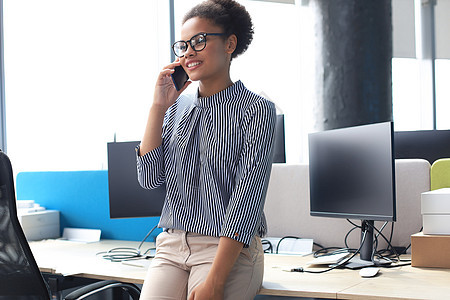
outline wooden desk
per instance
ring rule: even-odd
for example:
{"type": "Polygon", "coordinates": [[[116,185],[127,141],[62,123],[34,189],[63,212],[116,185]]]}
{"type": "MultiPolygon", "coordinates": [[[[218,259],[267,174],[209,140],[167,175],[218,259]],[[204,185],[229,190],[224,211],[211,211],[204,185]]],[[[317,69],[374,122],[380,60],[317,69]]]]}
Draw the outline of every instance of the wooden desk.
{"type": "MultiPolygon", "coordinates": [[[[142,284],[145,278],[147,269],[151,260],[140,260],[135,262],[143,266],[140,267],[126,265],[122,263],[108,261],[95,254],[103,251],[107,251],[116,247],[129,247],[138,248],[139,242],[133,241],[122,241],[104,240],[94,243],[83,243],[60,240],[43,240],[29,243],[34,256],[41,271],[53,274],[72,275],[79,277],[103,280],[117,280],[123,282],[142,284]]],[[[143,252],[149,248],[154,247],[154,243],[144,243],[140,250],[143,252]]]]}
{"type": "MultiPolygon", "coordinates": [[[[263,286],[259,295],[269,295],[299,297],[354,299],[435,299],[450,298],[450,269],[438,269],[416,268],[409,266],[390,268],[382,268],[377,276],[372,278],[360,278],[358,270],[341,269],[319,274],[284,272],[284,268],[304,266],[311,257],[306,257],[279,255],[265,255],[265,270],[263,286]]],[[[104,240],[98,243],[86,244],[55,240],[49,240],[29,243],[41,271],[50,273],[72,275],[80,277],[104,280],[111,279],[138,284],[142,284],[145,278],[149,260],[140,261],[141,267],[131,266],[105,260],[97,256],[96,253],[118,247],[137,247],[139,242],[104,240]]],[[[147,249],[153,246],[153,243],[145,243],[141,249],[147,249]]]]}
{"type": "Polygon", "coordinates": [[[263,287],[259,294],[271,295],[301,297],[324,298],[335,299],[338,292],[342,291],[349,287],[361,283],[361,278],[358,273],[352,270],[346,269],[335,270],[320,274],[288,272],[284,270],[294,267],[306,266],[306,263],[313,258],[310,256],[304,257],[270,254],[265,254],[265,269],[263,287]]]}
{"type": "Polygon", "coordinates": [[[347,299],[359,299],[363,298],[380,299],[446,299],[450,299],[450,269],[415,268],[410,266],[405,267],[389,269],[381,269],[380,273],[377,277],[364,279],[361,283],[338,293],[338,298],[347,299]]]}
{"type": "Polygon", "coordinates": [[[285,272],[282,267],[305,266],[310,257],[301,257],[265,254],[265,270],[263,286],[259,294],[285,296],[302,297],[348,299],[450,299],[450,269],[424,268],[414,268],[409,265],[391,268],[381,268],[378,274],[371,278],[362,278],[359,274],[359,270],[337,269],[322,274],[300,273],[285,272]]]}

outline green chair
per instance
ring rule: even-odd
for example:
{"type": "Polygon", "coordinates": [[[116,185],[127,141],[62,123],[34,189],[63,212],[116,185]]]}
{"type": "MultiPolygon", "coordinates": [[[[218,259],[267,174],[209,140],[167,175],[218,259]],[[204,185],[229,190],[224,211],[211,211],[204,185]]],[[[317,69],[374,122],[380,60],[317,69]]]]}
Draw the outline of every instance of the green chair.
{"type": "Polygon", "coordinates": [[[437,160],[432,164],[430,178],[431,176],[431,190],[434,190],[444,188],[450,188],[450,158],[443,158],[437,160]]]}

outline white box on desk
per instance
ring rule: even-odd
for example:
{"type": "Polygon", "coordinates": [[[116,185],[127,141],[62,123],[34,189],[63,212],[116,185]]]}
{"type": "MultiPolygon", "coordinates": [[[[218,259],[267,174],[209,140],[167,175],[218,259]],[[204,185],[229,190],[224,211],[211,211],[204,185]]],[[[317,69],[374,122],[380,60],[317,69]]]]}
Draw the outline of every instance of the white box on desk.
{"type": "Polygon", "coordinates": [[[423,234],[450,235],[450,188],[444,188],[440,189],[422,193],[421,196],[421,210],[423,221],[423,234]]]}
{"type": "Polygon", "coordinates": [[[25,235],[28,241],[55,238],[60,238],[60,215],[59,211],[53,210],[46,210],[44,211],[34,212],[23,214],[18,215],[19,222],[20,222],[25,235]]]}

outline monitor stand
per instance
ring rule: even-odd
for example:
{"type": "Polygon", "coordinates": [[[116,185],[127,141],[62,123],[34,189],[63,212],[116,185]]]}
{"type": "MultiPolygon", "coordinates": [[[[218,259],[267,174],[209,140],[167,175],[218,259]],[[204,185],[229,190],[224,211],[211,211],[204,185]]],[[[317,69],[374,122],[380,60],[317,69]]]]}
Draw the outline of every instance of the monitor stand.
{"type": "Polygon", "coordinates": [[[348,262],[344,264],[345,269],[346,268],[353,269],[358,269],[371,266],[378,266],[376,267],[384,266],[384,267],[388,266],[392,264],[392,261],[384,259],[378,259],[374,262],[360,259],[359,257],[354,257],[348,262]]]}
{"type": "Polygon", "coordinates": [[[375,264],[371,261],[363,260],[358,257],[354,257],[348,262],[344,265],[345,268],[354,269],[360,269],[365,267],[374,266],[375,264]]]}
{"type": "Polygon", "coordinates": [[[374,262],[372,260],[373,245],[374,235],[373,236],[374,220],[362,220],[361,225],[361,239],[359,252],[361,256],[352,258],[349,262],[344,265],[344,267],[352,269],[357,269],[374,265],[374,262]]]}

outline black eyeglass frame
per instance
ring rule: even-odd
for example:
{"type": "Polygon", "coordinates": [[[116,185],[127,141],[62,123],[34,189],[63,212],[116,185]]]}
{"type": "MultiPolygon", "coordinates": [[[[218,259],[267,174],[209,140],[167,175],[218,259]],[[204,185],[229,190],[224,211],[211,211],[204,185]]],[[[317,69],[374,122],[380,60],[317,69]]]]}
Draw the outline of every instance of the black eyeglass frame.
{"type": "Polygon", "coordinates": [[[174,55],[180,58],[184,57],[184,54],[180,56],[179,56],[175,50],[175,45],[179,43],[184,43],[186,47],[186,52],[188,48],[188,45],[190,45],[192,49],[196,52],[199,52],[205,49],[207,40],[206,38],[208,35],[213,36],[221,36],[226,34],[224,33],[209,33],[201,32],[191,37],[188,41],[180,40],[173,43],[172,48],[174,55]],[[199,36],[203,36],[205,39],[204,45],[203,48],[199,49],[199,50],[194,47],[196,45],[192,45],[193,39],[199,36]]]}

